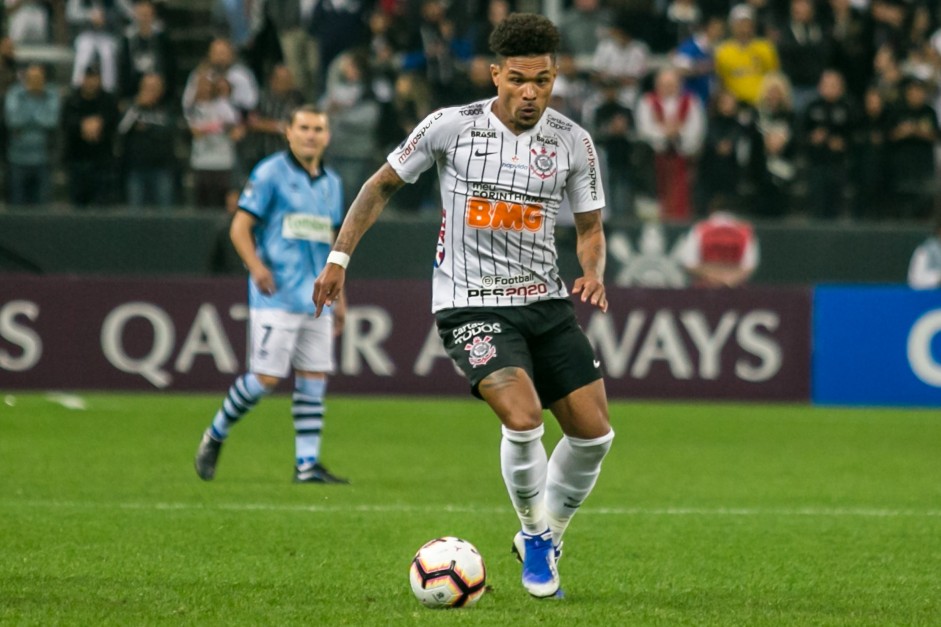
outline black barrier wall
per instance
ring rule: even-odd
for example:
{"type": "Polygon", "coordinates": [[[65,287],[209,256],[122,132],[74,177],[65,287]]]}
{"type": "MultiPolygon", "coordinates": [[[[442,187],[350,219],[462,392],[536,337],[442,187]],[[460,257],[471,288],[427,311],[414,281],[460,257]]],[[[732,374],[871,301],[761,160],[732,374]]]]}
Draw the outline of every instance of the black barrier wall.
{"type": "MultiPolygon", "coordinates": [[[[189,211],[131,214],[119,212],[54,212],[38,210],[25,212],[0,212],[0,271],[39,274],[158,275],[206,276],[242,273],[228,239],[228,215],[189,211]]],[[[908,264],[914,247],[927,236],[927,226],[850,225],[826,223],[799,225],[757,224],[762,260],[752,282],[756,284],[811,284],[833,282],[904,283],[908,264]]],[[[385,214],[363,240],[350,267],[351,277],[366,279],[429,279],[439,224],[436,216],[404,217],[385,214]]],[[[687,228],[673,224],[662,227],[662,240],[644,243],[641,225],[608,225],[606,231],[611,243],[608,266],[609,282],[623,284],[618,277],[630,276],[630,265],[645,256],[669,269],[678,267],[673,257],[678,240],[687,228]]],[[[558,242],[563,276],[575,276],[577,271],[572,228],[560,227],[558,242]]]]}

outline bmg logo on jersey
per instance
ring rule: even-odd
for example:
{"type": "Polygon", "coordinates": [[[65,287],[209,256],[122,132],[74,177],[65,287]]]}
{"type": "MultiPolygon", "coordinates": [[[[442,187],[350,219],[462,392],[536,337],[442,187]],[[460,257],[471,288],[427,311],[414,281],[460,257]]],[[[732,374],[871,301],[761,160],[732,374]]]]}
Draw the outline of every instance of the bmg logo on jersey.
{"type": "Polygon", "coordinates": [[[534,233],[541,229],[544,221],[544,213],[542,205],[494,200],[473,197],[468,199],[466,214],[466,222],[469,227],[480,229],[505,230],[521,231],[525,229],[534,233]]]}

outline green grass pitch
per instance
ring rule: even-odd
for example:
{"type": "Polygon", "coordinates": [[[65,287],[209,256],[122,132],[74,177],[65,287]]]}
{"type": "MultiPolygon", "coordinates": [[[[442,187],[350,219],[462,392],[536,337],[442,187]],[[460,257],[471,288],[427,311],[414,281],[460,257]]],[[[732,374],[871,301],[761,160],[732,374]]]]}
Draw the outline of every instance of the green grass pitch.
{"type": "MultiPolygon", "coordinates": [[[[85,410],[67,408],[41,394],[0,393],[0,624],[31,625],[718,625],[941,625],[941,414],[923,410],[861,410],[717,403],[612,403],[611,413],[617,436],[595,491],[569,528],[561,569],[565,600],[530,599],[519,585],[519,568],[508,550],[518,525],[503,486],[498,463],[499,427],[484,405],[471,399],[329,398],[323,461],[353,481],[351,486],[293,485],[293,437],[287,396],[267,398],[235,431],[223,451],[215,482],[203,483],[193,472],[192,459],[199,437],[223,395],[84,395],[85,410]],[[490,589],[474,609],[441,611],[425,610],[411,595],[406,572],[419,545],[441,535],[456,535],[474,542],[486,559],[490,589]]],[[[559,436],[550,417],[547,445],[559,436]]]]}

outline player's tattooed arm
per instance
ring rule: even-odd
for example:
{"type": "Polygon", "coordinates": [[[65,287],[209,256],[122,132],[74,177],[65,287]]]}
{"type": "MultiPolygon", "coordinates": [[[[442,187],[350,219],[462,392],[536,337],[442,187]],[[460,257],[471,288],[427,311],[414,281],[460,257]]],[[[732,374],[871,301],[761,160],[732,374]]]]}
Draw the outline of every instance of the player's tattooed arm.
{"type": "MultiPolygon", "coordinates": [[[[333,245],[333,250],[350,255],[363,235],[374,223],[393,194],[404,185],[404,182],[388,164],[384,164],[375,174],[366,181],[353,202],[333,245]]],[[[316,316],[319,317],[325,305],[332,305],[342,297],[345,280],[345,264],[327,263],[315,281],[312,299],[316,307],[316,316]]]]}
{"type": "Polygon", "coordinates": [[[576,247],[578,260],[583,272],[583,276],[576,279],[572,290],[573,294],[581,294],[581,301],[590,303],[603,311],[607,311],[608,305],[603,281],[604,277],[606,254],[606,245],[600,210],[574,214],[577,239],[576,247]]]}
{"type": "Polygon", "coordinates": [[[349,254],[352,252],[365,232],[374,224],[390,199],[405,183],[387,162],[365,182],[354,200],[340,230],[333,249],[349,254]]]}

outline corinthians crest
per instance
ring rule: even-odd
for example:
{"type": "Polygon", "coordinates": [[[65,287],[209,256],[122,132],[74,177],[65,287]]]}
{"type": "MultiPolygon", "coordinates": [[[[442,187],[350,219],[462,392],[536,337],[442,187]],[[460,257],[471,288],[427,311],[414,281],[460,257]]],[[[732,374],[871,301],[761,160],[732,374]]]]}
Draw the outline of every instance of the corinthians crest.
{"type": "Polygon", "coordinates": [[[540,150],[531,149],[532,156],[530,170],[540,178],[545,179],[555,174],[557,170],[556,162],[555,158],[557,153],[548,151],[544,145],[540,150]]]}
{"type": "Polygon", "coordinates": [[[487,335],[483,337],[477,336],[473,337],[472,342],[465,345],[465,350],[469,352],[469,363],[475,368],[489,362],[492,358],[496,356],[496,347],[491,344],[492,336],[487,335]]]}

